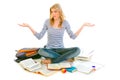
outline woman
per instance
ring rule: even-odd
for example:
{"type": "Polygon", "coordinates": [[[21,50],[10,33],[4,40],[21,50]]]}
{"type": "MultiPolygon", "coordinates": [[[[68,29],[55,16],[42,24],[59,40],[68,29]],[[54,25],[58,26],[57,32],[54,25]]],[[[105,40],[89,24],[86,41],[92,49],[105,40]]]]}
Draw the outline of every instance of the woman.
{"type": "Polygon", "coordinates": [[[17,25],[24,27],[28,27],[35,36],[39,39],[41,39],[47,31],[48,39],[48,41],[45,47],[46,48],[40,48],[38,52],[38,54],[47,58],[48,58],[50,59],[46,59],[42,61],[42,62],[46,64],[51,63],[55,63],[60,62],[62,61],[71,59],[79,55],[80,51],[81,50],[77,47],[68,48],[64,48],[63,39],[64,31],[67,30],[65,31],[69,34],[70,38],[75,39],[79,34],[85,26],[94,26],[94,24],[86,23],[85,23],[80,27],[76,33],[74,33],[71,31],[69,23],[68,24],[67,20],[64,19],[64,17],[62,9],[59,4],[54,4],[50,9],[50,18],[46,20],[43,27],[41,32],[39,33],[38,33],[29,25],[27,23],[19,24],[17,25]]]}

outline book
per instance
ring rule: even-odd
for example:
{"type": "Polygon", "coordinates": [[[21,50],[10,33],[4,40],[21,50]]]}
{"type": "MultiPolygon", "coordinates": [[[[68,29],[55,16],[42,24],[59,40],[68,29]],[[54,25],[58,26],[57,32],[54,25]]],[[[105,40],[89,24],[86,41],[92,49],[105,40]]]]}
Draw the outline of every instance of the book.
{"type": "Polygon", "coordinates": [[[36,72],[34,73],[40,74],[47,77],[52,75],[56,73],[57,72],[59,72],[54,70],[49,70],[46,65],[43,64],[40,69],[36,72]]]}
{"type": "Polygon", "coordinates": [[[59,62],[61,63],[56,63],[48,64],[47,68],[50,69],[58,70],[64,68],[70,68],[71,66],[72,65],[68,62],[59,62]]]}
{"type": "Polygon", "coordinates": [[[41,64],[39,62],[35,62],[32,58],[30,58],[20,61],[19,65],[20,64],[25,70],[27,70],[31,72],[35,72],[41,68],[41,64]]]}
{"type": "Polygon", "coordinates": [[[86,53],[87,52],[82,52],[82,54],[81,55],[74,58],[75,60],[86,61],[90,61],[93,55],[94,50],[92,50],[90,51],[86,53]]]}
{"type": "Polygon", "coordinates": [[[77,69],[77,71],[88,74],[101,68],[102,66],[103,68],[103,65],[95,62],[89,61],[75,61],[72,66],[76,67],[77,69]]]}
{"type": "Polygon", "coordinates": [[[40,59],[36,59],[28,58],[30,59],[26,59],[19,62],[19,65],[24,69],[27,71],[34,73],[43,75],[44,76],[48,76],[52,75],[57,72],[59,71],[48,70],[47,66],[44,64],[39,63],[41,62],[41,57],[40,59]]]}
{"type": "Polygon", "coordinates": [[[75,57],[75,60],[86,61],[90,61],[92,56],[79,56],[75,57]]]}
{"type": "Polygon", "coordinates": [[[66,69],[67,71],[72,73],[78,70],[76,69],[78,68],[71,66],[73,67],[67,68],[66,69]]]}

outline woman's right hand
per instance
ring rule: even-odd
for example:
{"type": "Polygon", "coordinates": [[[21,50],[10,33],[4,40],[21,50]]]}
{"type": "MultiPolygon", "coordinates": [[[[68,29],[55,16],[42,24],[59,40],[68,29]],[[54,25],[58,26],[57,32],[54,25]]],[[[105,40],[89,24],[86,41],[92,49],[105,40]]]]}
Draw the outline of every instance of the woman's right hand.
{"type": "Polygon", "coordinates": [[[18,24],[18,25],[23,27],[27,27],[31,30],[34,35],[36,32],[30,25],[26,23],[21,23],[23,24],[18,24]]]}
{"type": "Polygon", "coordinates": [[[21,23],[23,24],[17,24],[20,26],[25,27],[29,27],[29,24],[25,23],[21,23]]]}

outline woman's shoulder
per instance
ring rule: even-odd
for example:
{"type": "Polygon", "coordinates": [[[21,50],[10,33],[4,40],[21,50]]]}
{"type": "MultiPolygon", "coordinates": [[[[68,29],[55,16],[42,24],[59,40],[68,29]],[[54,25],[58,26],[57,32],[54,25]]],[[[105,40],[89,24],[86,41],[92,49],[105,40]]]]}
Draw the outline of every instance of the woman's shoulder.
{"type": "Polygon", "coordinates": [[[46,19],[44,23],[44,24],[49,26],[50,22],[50,19],[46,19]]]}
{"type": "Polygon", "coordinates": [[[45,23],[51,22],[50,21],[49,17],[48,19],[45,20],[45,23]]]}
{"type": "Polygon", "coordinates": [[[63,21],[63,25],[68,25],[69,23],[66,19],[63,21]]]}
{"type": "Polygon", "coordinates": [[[68,23],[68,21],[66,19],[62,22],[67,23],[68,23]]]}

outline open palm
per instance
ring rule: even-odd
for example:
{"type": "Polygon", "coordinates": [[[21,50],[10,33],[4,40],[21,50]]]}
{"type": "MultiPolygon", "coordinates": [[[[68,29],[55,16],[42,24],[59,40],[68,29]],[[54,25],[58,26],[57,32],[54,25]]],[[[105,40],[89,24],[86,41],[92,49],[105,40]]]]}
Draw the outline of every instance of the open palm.
{"type": "Polygon", "coordinates": [[[21,23],[23,24],[17,24],[20,26],[25,27],[29,27],[29,24],[25,23],[21,23]]]}

